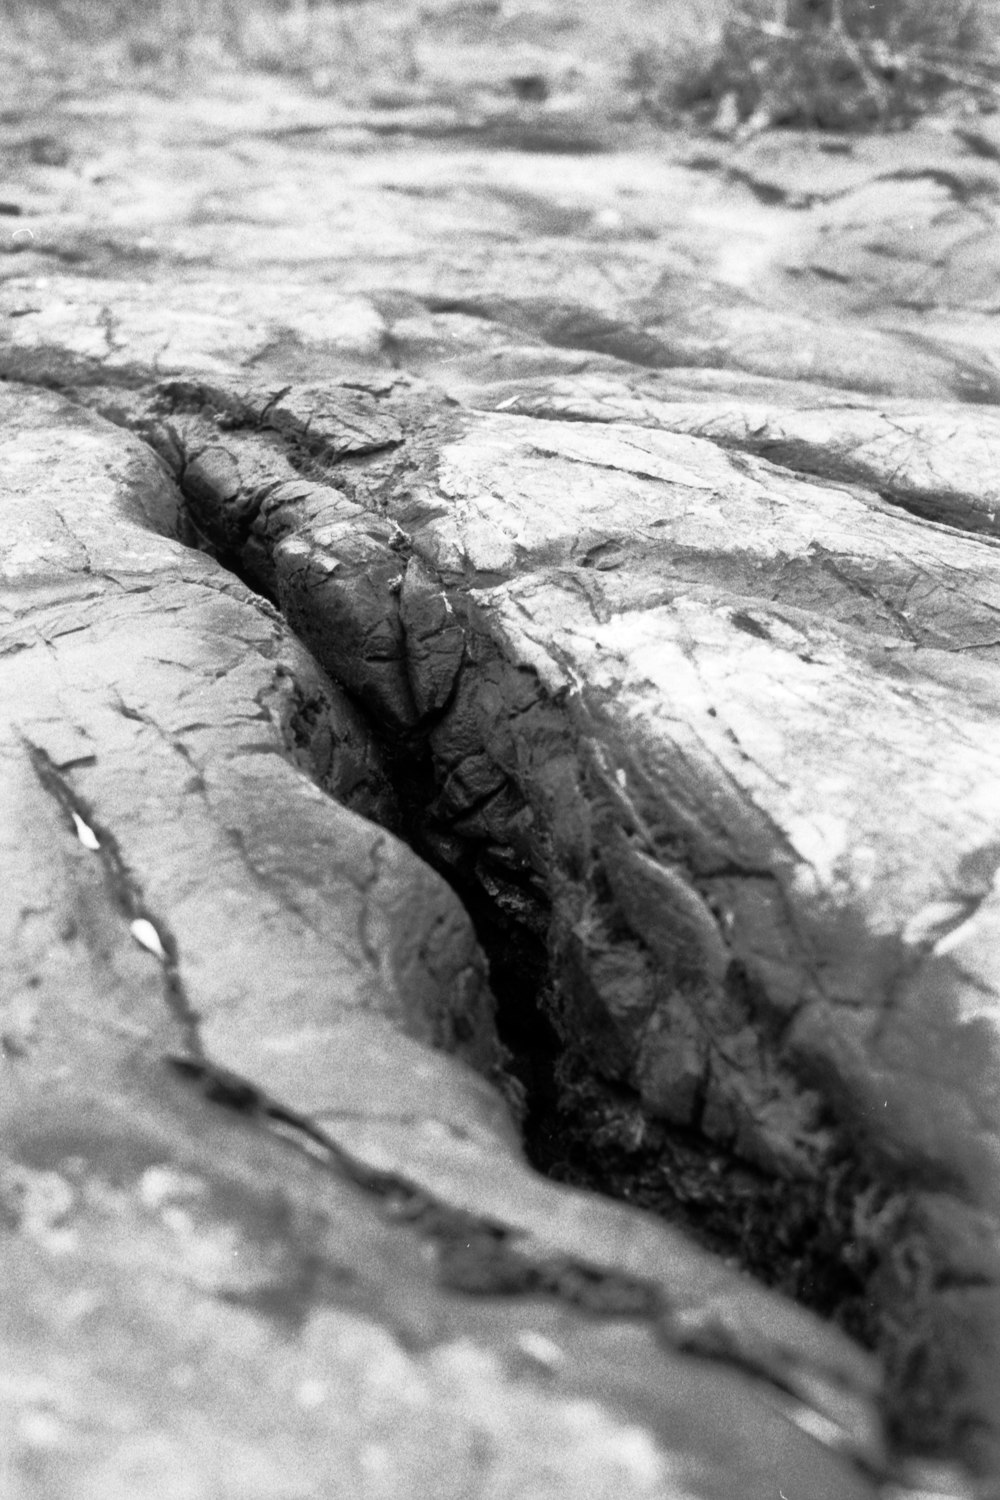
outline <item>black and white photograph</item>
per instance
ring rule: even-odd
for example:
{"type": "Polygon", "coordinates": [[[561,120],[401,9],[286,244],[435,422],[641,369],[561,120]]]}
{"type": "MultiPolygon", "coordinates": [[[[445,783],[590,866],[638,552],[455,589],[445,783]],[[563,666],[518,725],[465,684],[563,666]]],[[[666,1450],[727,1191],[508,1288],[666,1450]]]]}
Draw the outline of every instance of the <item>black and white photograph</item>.
{"type": "Polygon", "coordinates": [[[0,0],[0,1500],[1000,1500],[1000,0],[0,0]]]}

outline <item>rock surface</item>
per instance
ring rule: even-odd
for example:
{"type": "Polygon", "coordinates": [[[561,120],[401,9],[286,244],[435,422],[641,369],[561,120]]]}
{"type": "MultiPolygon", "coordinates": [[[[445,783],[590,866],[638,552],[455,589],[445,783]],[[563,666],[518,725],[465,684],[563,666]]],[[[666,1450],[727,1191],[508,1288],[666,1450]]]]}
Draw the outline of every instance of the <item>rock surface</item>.
{"type": "Polygon", "coordinates": [[[56,119],[63,164],[35,160],[17,118],[4,123],[10,195],[23,211],[0,265],[2,435],[3,1157],[4,1491],[16,1497],[691,1496],[700,1500],[994,1494],[1000,1481],[1000,1119],[997,1101],[997,527],[998,369],[988,279],[1000,181],[994,159],[958,128],[879,143],[650,144],[582,155],[427,142],[419,118],[351,115],[269,84],[240,99],[68,101],[56,119]]]}

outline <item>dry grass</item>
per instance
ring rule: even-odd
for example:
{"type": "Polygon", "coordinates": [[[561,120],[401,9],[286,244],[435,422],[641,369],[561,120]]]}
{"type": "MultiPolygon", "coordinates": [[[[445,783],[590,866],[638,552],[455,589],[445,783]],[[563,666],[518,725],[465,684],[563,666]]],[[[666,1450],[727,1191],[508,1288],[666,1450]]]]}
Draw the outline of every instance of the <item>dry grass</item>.
{"type": "Polygon", "coordinates": [[[779,125],[845,130],[898,128],[946,101],[996,109],[1000,103],[1000,55],[997,0],[733,0],[717,40],[679,70],[674,51],[637,53],[632,61],[632,82],[650,113],[664,120],[690,110],[723,131],[779,125]]]}

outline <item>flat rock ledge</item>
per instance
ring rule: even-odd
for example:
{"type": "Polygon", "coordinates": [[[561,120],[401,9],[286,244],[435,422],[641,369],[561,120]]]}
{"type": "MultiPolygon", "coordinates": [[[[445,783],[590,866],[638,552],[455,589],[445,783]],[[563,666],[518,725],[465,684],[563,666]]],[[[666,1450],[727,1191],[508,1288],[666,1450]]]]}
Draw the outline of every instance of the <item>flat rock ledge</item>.
{"type": "Polygon", "coordinates": [[[828,363],[794,363],[801,319],[773,359],[757,357],[774,316],[729,305],[709,339],[637,304],[596,319],[579,293],[519,298],[491,287],[370,292],[197,278],[7,277],[0,285],[0,561],[0,922],[2,1333],[0,1488],[14,1500],[323,1500],[326,1496],[606,1500],[982,1500],[1000,1494],[1000,677],[1000,418],[988,360],[942,343],[918,350],[897,328],[827,343],[828,363]]]}

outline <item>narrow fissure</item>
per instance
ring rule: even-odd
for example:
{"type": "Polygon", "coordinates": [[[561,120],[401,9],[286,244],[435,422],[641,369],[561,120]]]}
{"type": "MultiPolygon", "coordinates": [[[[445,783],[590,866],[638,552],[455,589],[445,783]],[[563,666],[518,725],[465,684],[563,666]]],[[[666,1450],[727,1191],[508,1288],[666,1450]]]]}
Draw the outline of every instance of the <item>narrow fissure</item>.
{"type": "Polygon", "coordinates": [[[875,1186],[860,1164],[846,1155],[818,1181],[772,1177],[692,1129],[651,1119],[636,1091],[602,1076],[595,1061],[561,1035],[556,1020],[560,1008],[548,939],[551,914],[546,900],[505,874],[501,894],[489,890],[488,847],[471,837],[463,842],[426,814],[439,791],[427,745],[420,736],[394,742],[384,734],[378,737],[399,809],[399,821],[392,829],[449,883],[467,912],[488,962],[499,1037],[508,1055],[507,1070],[521,1099],[520,1128],[525,1155],[536,1170],[552,1180],[602,1194],[652,1213],[692,1236],[700,1245],[840,1326],[868,1348],[878,1347],[880,1327],[866,1287],[878,1268],[879,1244],[860,1233],[854,1203],[864,1198],[870,1218],[890,1210],[891,1190],[875,1186]]]}
{"type": "MultiPolygon", "coordinates": [[[[562,1038],[554,1022],[553,976],[544,936],[500,912],[478,885],[444,868],[472,921],[489,963],[500,1037],[510,1056],[509,1070],[525,1093],[521,1135],[527,1157],[537,1171],[555,1181],[603,1194],[650,1212],[695,1238],[701,1245],[840,1326],[870,1348],[878,1336],[866,1287],[877,1266],[876,1245],[854,1235],[853,1204],[873,1186],[859,1166],[846,1157],[820,1182],[772,1177],[690,1128],[651,1119],[634,1089],[603,1077],[592,1058],[562,1038]]],[[[885,1210],[890,1194],[875,1190],[870,1206],[885,1210]]]]}
{"type": "MultiPolygon", "coordinates": [[[[905,1189],[876,1178],[846,1143],[812,1176],[768,1172],[690,1126],[651,1117],[638,1093],[617,1079],[592,1049],[577,1043],[566,1020],[565,987],[570,982],[554,951],[549,901],[541,882],[553,876],[514,854],[505,868],[497,839],[442,811],[442,768],[432,752],[431,735],[440,713],[407,732],[380,722],[345,688],[362,711],[383,758],[399,817],[386,825],[450,883],[470,917],[489,964],[500,1038],[506,1050],[513,1095],[521,1098],[520,1122],[525,1153],[535,1169],[549,1178],[629,1203],[682,1229],[723,1259],[836,1323],[892,1364],[898,1329],[887,1324],[874,1288],[884,1271],[887,1247],[905,1225],[908,1201],[905,1189]]],[[[916,1375],[911,1366],[891,1374],[887,1414],[894,1435],[905,1449],[944,1452],[954,1443],[945,1416],[936,1424],[924,1420],[948,1372],[916,1375]]],[[[275,605],[278,600],[234,546],[217,545],[199,500],[185,517],[181,540],[207,553],[275,605]]],[[[183,465],[173,465],[184,500],[183,465]]]]}

